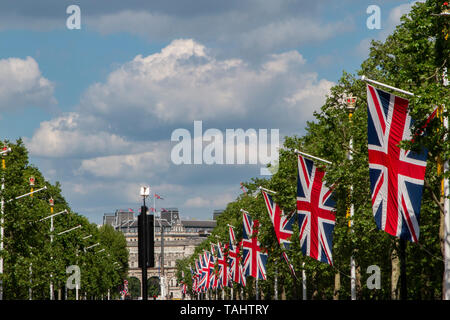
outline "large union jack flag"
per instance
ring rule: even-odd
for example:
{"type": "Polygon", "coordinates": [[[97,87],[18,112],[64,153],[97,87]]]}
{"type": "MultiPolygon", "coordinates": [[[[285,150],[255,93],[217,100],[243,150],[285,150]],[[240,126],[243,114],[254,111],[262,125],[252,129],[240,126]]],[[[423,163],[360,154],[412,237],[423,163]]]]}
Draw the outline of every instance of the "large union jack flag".
{"type": "Polygon", "coordinates": [[[258,220],[252,221],[251,216],[243,212],[243,238],[242,242],[243,250],[243,269],[245,276],[251,276],[255,278],[260,279],[266,280],[266,274],[267,254],[262,252],[262,249],[259,242],[257,238],[259,224],[258,220]]]}
{"type": "Polygon", "coordinates": [[[232,226],[229,226],[229,236],[230,238],[228,252],[228,259],[230,278],[235,282],[244,286],[246,285],[246,280],[244,275],[242,266],[240,262],[240,250],[242,246],[242,243],[237,243],[234,231],[232,226]]]}
{"type": "Polygon", "coordinates": [[[324,178],[325,172],[316,166],[313,161],[298,154],[297,204],[298,220],[300,233],[299,237],[303,254],[319,261],[333,265],[332,250],[333,234],[335,223],[335,202],[333,198],[333,192],[332,188],[327,187],[324,178]]]}
{"type": "Polygon", "coordinates": [[[372,207],[374,216],[378,229],[383,230],[389,234],[413,242],[417,242],[419,237],[419,217],[425,174],[427,153],[424,149],[420,154],[412,151],[400,149],[399,144],[402,140],[410,140],[412,137],[410,129],[413,121],[408,113],[408,100],[383,91],[367,85],[368,113],[368,136],[369,170],[372,198],[372,207]]]}
{"type": "MultiPolygon", "coordinates": [[[[289,215],[285,215],[283,210],[273,201],[272,196],[265,191],[261,189],[262,194],[270,217],[273,224],[276,236],[279,243],[284,249],[288,250],[290,246],[291,242],[291,237],[293,233],[293,225],[297,217],[296,216],[295,212],[293,212],[289,215]]],[[[283,252],[282,255],[288,265],[292,273],[295,277],[295,272],[293,267],[288,258],[286,252],[283,252]]]]}

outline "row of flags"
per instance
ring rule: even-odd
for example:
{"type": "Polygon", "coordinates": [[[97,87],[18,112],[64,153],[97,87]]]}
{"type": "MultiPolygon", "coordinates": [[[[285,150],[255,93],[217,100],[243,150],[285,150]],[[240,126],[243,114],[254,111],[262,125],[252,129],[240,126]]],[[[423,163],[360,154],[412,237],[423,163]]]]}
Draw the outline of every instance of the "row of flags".
{"type": "MultiPolygon", "coordinates": [[[[367,85],[369,175],[374,219],[378,228],[394,236],[417,243],[419,236],[419,219],[427,156],[427,151],[416,152],[409,150],[403,150],[398,146],[402,140],[412,140],[411,129],[413,121],[408,112],[408,100],[367,85]]],[[[297,190],[296,210],[287,215],[273,199],[270,190],[260,188],[270,218],[279,244],[283,251],[282,257],[286,262],[293,276],[297,276],[286,252],[290,247],[294,223],[298,222],[300,244],[303,255],[333,266],[332,251],[336,204],[334,197],[334,185],[328,186],[325,179],[325,170],[308,157],[298,153],[297,190]]],[[[223,246],[219,243],[211,246],[211,252],[205,250],[195,262],[195,270],[191,269],[195,292],[204,292],[209,289],[222,288],[236,283],[246,286],[246,277],[250,276],[262,280],[266,280],[267,249],[261,247],[258,237],[259,221],[254,219],[245,211],[241,210],[243,214],[243,238],[238,243],[232,226],[229,226],[230,244],[223,246]]],[[[426,125],[436,116],[434,111],[421,129],[421,135],[426,125]]]]}

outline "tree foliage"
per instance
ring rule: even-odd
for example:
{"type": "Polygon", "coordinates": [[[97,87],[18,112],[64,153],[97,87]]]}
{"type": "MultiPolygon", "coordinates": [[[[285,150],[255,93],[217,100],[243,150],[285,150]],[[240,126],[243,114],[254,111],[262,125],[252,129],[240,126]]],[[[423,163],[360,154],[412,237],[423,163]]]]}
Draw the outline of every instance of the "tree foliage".
{"type": "MultiPolygon", "coordinates": [[[[410,100],[410,113],[414,120],[413,135],[419,130],[431,112],[437,107],[442,106],[441,116],[449,117],[450,94],[449,87],[443,86],[442,75],[450,57],[450,39],[445,39],[445,30],[449,30],[449,18],[432,15],[441,12],[441,1],[429,0],[414,5],[410,13],[402,17],[402,22],[384,42],[372,41],[369,55],[355,75],[345,72],[327,97],[325,104],[314,114],[315,121],[307,123],[305,136],[285,137],[283,147],[280,151],[278,172],[269,179],[254,179],[244,184],[248,191],[226,206],[224,213],[217,219],[217,226],[209,237],[197,247],[193,255],[178,263],[178,279],[192,287],[192,281],[189,267],[204,249],[209,250],[211,242],[216,243],[218,237],[222,243],[228,242],[228,224],[234,225],[237,238],[242,238],[242,217],[241,208],[251,213],[252,217],[261,221],[258,238],[264,248],[268,249],[267,281],[259,281],[259,287],[265,299],[274,298],[274,277],[278,279],[278,289],[288,300],[301,298],[301,272],[305,270],[307,277],[307,294],[309,299],[350,299],[350,257],[354,256],[358,273],[358,299],[391,299],[398,285],[392,282],[393,257],[398,251],[398,241],[386,233],[378,230],[372,215],[368,160],[367,133],[367,108],[366,85],[358,76],[364,75],[371,79],[416,93],[410,100]],[[333,267],[302,256],[298,236],[298,225],[294,227],[291,247],[288,253],[299,279],[293,277],[281,256],[282,250],[278,244],[269,216],[257,188],[261,186],[276,191],[274,199],[289,215],[296,207],[297,162],[295,153],[291,150],[296,148],[334,163],[326,167],[328,183],[336,184],[336,222],[333,238],[333,267]],[[381,268],[381,288],[376,290],[368,289],[366,281],[370,275],[366,271],[372,264],[381,268]],[[350,94],[357,98],[357,107],[351,119],[343,101],[344,94],[350,94]],[[347,211],[352,203],[355,208],[350,229],[347,211]],[[352,151],[352,160],[347,156],[352,151]]],[[[438,118],[429,124],[426,135],[417,136],[414,142],[404,141],[401,147],[414,150],[424,147],[428,150],[426,180],[420,214],[420,242],[407,245],[407,279],[408,297],[412,299],[441,299],[443,264],[441,249],[442,214],[440,210],[440,183],[444,173],[437,170],[439,163],[450,159],[450,145],[444,136],[449,133],[438,118]]],[[[248,278],[247,287],[243,289],[246,298],[254,297],[253,280],[248,278]]]]}
{"type": "MultiPolygon", "coordinates": [[[[28,299],[31,290],[32,299],[50,299],[50,281],[53,281],[54,297],[58,297],[58,289],[64,297],[64,288],[70,274],[66,274],[66,268],[71,265],[79,265],[81,274],[80,297],[99,298],[106,295],[109,289],[113,296],[118,296],[118,287],[125,278],[128,267],[128,254],[124,236],[109,226],[99,228],[85,217],[72,211],[69,205],[62,195],[60,183],[51,184],[36,167],[29,163],[28,153],[21,139],[14,143],[6,141],[0,145],[10,147],[12,151],[2,157],[5,161],[5,169],[0,172],[4,180],[5,187],[1,195],[5,201],[4,214],[4,250],[0,253],[4,260],[4,271],[2,275],[4,299],[28,299]],[[53,212],[58,213],[66,209],[68,214],[60,214],[53,217],[53,242],[50,241],[50,219],[41,220],[51,215],[50,198],[54,199],[53,212]],[[29,181],[30,175],[35,177],[34,191],[46,186],[47,189],[16,200],[8,201],[31,191],[29,181]],[[58,234],[81,224],[81,228],[59,235],[58,234]],[[88,247],[97,243],[100,245],[87,249],[88,247]]],[[[75,299],[75,290],[68,290],[68,299],[75,299]]]]}

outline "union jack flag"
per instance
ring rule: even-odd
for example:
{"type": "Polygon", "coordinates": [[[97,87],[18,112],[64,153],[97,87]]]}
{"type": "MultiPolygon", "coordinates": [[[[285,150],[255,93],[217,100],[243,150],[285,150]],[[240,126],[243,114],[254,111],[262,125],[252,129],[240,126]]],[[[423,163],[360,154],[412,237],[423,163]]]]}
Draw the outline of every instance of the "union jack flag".
{"type": "Polygon", "coordinates": [[[155,193],[154,195],[156,199],[163,199],[161,200],[165,199],[163,198],[157,194],[155,193]]]}
{"type": "MultiPolygon", "coordinates": [[[[192,266],[190,266],[190,269],[192,281],[192,290],[193,292],[197,292],[197,275],[192,268],[192,266]]],[[[196,267],[197,270],[197,260],[194,260],[194,264],[196,267]]]]}
{"type": "Polygon", "coordinates": [[[298,220],[300,233],[299,238],[303,254],[319,261],[332,265],[332,248],[333,232],[335,224],[335,216],[333,212],[335,209],[335,202],[333,198],[332,188],[327,187],[324,178],[325,172],[316,166],[313,161],[298,155],[297,204],[298,220]]]}
{"type": "Polygon", "coordinates": [[[214,288],[215,278],[215,266],[214,259],[213,255],[209,252],[208,251],[204,251],[205,260],[207,265],[207,280],[206,289],[216,289],[214,288]]]}
{"type": "Polygon", "coordinates": [[[198,282],[197,287],[198,292],[205,292],[207,288],[208,282],[209,267],[208,266],[204,256],[200,254],[199,257],[199,278],[198,282]]]}
{"type": "Polygon", "coordinates": [[[240,262],[240,248],[242,247],[242,243],[237,243],[233,228],[232,226],[229,226],[229,232],[230,238],[228,252],[228,262],[230,270],[229,272],[232,280],[233,281],[244,286],[246,285],[246,280],[244,275],[242,266],[240,262]]]}
{"type": "Polygon", "coordinates": [[[258,220],[252,221],[251,216],[243,212],[243,238],[242,242],[243,248],[243,269],[245,276],[251,276],[255,278],[260,279],[266,280],[266,274],[267,254],[262,252],[259,241],[257,239],[258,230],[259,224],[258,220]]]}
{"type": "Polygon", "coordinates": [[[215,270],[216,260],[216,252],[215,245],[211,243],[211,249],[209,267],[210,265],[210,273],[212,273],[210,277],[210,287],[211,289],[215,289],[217,288],[219,284],[219,280],[216,269],[215,270]]]}
{"type": "Polygon", "coordinates": [[[412,136],[410,129],[413,121],[408,112],[408,100],[380,90],[368,85],[367,89],[368,109],[368,136],[369,170],[372,198],[372,207],[375,221],[378,229],[383,230],[389,234],[413,242],[418,241],[420,231],[419,226],[420,210],[426,167],[427,152],[423,149],[420,154],[415,152],[401,149],[398,145],[403,140],[410,140],[412,136]]]}
{"type": "Polygon", "coordinates": [[[187,291],[187,285],[183,282],[181,282],[181,288],[182,294],[183,294],[185,295],[187,291]]]}
{"type": "MultiPolygon", "coordinates": [[[[286,216],[277,203],[273,202],[272,196],[265,191],[261,189],[262,194],[270,217],[274,227],[276,236],[279,243],[284,249],[288,250],[291,243],[290,239],[293,233],[293,224],[297,218],[295,212],[292,212],[290,215],[286,216]]],[[[290,269],[291,273],[295,276],[295,272],[293,267],[288,258],[286,252],[283,252],[282,255],[286,261],[290,269]]]]}
{"type": "Polygon", "coordinates": [[[229,285],[229,276],[227,260],[225,253],[222,246],[220,242],[217,245],[217,260],[219,268],[219,283],[220,287],[225,287],[229,285]]]}

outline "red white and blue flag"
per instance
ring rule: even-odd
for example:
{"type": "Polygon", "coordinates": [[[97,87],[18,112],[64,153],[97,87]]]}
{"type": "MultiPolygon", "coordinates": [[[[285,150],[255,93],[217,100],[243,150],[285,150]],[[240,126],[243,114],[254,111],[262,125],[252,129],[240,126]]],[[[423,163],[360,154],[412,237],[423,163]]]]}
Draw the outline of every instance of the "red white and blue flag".
{"type": "MultiPolygon", "coordinates": [[[[285,215],[283,210],[279,206],[278,204],[273,201],[272,196],[265,191],[261,190],[268,212],[274,227],[275,232],[279,245],[283,248],[287,250],[289,249],[291,243],[291,239],[293,232],[293,225],[297,219],[295,212],[293,212],[289,215],[285,215]]],[[[292,274],[296,277],[294,269],[288,258],[286,252],[283,252],[282,254],[288,265],[292,274]]]]}
{"type": "Polygon", "coordinates": [[[240,262],[240,250],[242,247],[242,243],[237,243],[233,228],[232,226],[229,226],[229,234],[230,238],[228,252],[228,259],[230,278],[235,282],[244,286],[246,285],[246,280],[244,275],[242,266],[240,262]]]}
{"type": "Polygon", "coordinates": [[[298,219],[300,235],[299,234],[300,243],[303,254],[316,260],[333,265],[332,254],[333,233],[336,219],[334,212],[335,208],[335,202],[333,198],[333,192],[332,188],[326,186],[324,178],[325,172],[316,166],[313,161],[298,154],[297,205],[298,219]]]}
{"type": "Polygon", "coordinates": [[[217,245],[217,261],[219,269],[218,268],[219,276],[218,275],[219,282],[219,286],[223,288],[227,286],[229,286],[230,281],[229,273],[229,269],[226,256],[225,251],[220,242],[217,245]]]}
{"type": "Polygon", "coordinates": [[[389,234],[413,242],[418,241],[420,231],[419,226],[420,210],[426,167],[427,153],[424,149],[420,153],[401,149],[398,144],[403,140],[411,140],[412,136],[410,129],[413,121],[408,112],[408,100],[367,85],[368,113],[368,138],[369,170],[372,199],[372,207],[375,221],[378,229],[383,230],[389,234]]]}
{"type": "Polygon", "coordinates": [[[215,245],[211,243],[210,264],[209,262],[210,270],[209,272],[212,273],[210,277],[210,288],[213,289],[217,289],[217,288],[219,284],[219,280],[216,268],[215,268],[217,260],[216,257],[216,250],[215,245]]]}
{"type": "Polygon", "coordinates": [[[206,289],[214,289],[215,277],[215,266],[214,259],[213,255],[209,252],[208,251],[204,251],[205,260],[207,265],[207,278],[206,289]]]}
{"type": "Polygon", "coordinates": [[[243,238],[242,242],[243,250],[243,269],[245,276],[251,276],[255,278],[260,279],[266,280],[266,275],[267,253],[263,253],[263,251],[257,238],[259,224],[258,220],[253,221],[249,214],[243,213],[243,238]]]}
{"type": "Polygon", "coordinates": [[[198,280],[197,273],[197,260],[194,260],[194,263],[196,271],[195,272],[192,268],[192,266],[190,266],[191,277],[192,279],[192,290],[193,292],[197,292],[197,278],[198,280]]]}
{"type": "Polygon", "coordinates": [[[209,269],[208,264],[205,258],[201,253],[199,256],[199,261],[200,271],[199,275],[198,286],[197,285],[198,292],[205,292],[207,288],[208,282],[209,269]]]}

